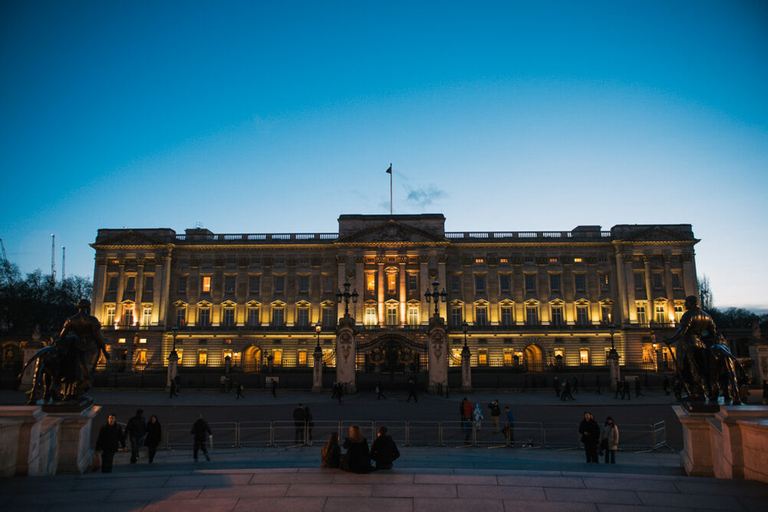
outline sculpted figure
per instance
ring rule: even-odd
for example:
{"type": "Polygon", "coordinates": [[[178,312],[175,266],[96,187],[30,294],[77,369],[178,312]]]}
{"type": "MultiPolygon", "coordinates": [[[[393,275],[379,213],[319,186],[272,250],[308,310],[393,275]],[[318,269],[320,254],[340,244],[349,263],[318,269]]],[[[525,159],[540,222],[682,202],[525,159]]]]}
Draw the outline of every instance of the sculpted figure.
{"type": "Polygon", "coordinates": [[[62,378],[65,390],[65,398],[74,398],[78,393],[76,388],[79,382],[84,392],[90,388],[93,369],[98,361],[100,351],[108,361],[109,357],[101,332],[101,326],[98,320],[89,314],[91,302],[86,299],[81,299],[78,304],[78,313],[66,320],[59,337],[60,352],[62,356],[62,378]]]}
{"type": "Polygon", "coordinates": [[[710,356],[709,345],[716,344],[718,338],[715,324],[712,318],[699,307],[698,298],[694,296],[688,296],[685,300],[686,311],[681,318],[678,330],[664,341],[668,344],[680,340],[677,345],[677,361],[679,377],[689,392],[689,399],[696,401],[704,401],[710,394],[712,380],[713,376],[710,371],[710,356]]]}

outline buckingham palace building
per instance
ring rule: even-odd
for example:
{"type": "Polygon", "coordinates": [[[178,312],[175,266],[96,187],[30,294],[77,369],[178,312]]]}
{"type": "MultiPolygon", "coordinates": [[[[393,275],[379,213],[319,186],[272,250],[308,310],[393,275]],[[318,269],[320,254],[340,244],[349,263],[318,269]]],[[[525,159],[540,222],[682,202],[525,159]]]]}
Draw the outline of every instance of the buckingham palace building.
{"type": "Polygon", "coordinates": [[[474,376],[606,370],[609,351],[614,348],[622,368],[658,373],[673,369],[672,355],[660,340],[672,332],[683,313],[684,297],[699,294],[693,245],[698,242],[689,224],[655,225],[578,226],[568,231],[446,232],[443,214],[369,215],[340,215],[336,232],[220,234],[199,227],[179,233],[171,229],[100,229],[96,238],[92,312],[100,321],[112,360],[123,371],[163,370],[174,347],[180,371],[220,371],[262,374],[277,372],[312,373],[314,352],[322,350],[322,369],[332,382],[342,357],[339,333],[345,325],[355,344],[344,348],[343,358],[351,364],[358,382],[369,382],[387,375],[417,375],[427,373],[443,353],[451,387],[459,377],[464,350],[474,376]],[[438,321],[444,342],[433,360],[430,334],[438,321]]]}

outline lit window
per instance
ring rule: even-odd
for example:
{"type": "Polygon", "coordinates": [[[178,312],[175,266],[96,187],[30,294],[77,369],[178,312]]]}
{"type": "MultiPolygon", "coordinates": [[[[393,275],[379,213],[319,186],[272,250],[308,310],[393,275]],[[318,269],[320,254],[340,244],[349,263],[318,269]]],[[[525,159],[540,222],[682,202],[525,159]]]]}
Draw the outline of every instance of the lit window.
{"type": "Polygon", "coordinates": [[[589,364],[589,349],[583,348],[581,349],[580,350],[580,364],[584,365],[589,364]]]}
{"type": "Polygon", "coordinates": [[[185,325],[186,321],[186,308],[184,307],[178,307],[176,310],[176,325],[181,327],[185,325]]]}
{"type": "Polygon", "coordinates": [[[387,325],[397,325],[398,320],[397,316],[397,306],[389,305],[386,310],[387,325]]]}
{"type": "Polygon", "coordinates": [[[125,344],[126,342],[126,338],[119,338],[118,341],[119,344],[125,344]]]}
{"type": "Polygon", "coordinates": [[[366,275],[366,286],[367,290],[372,292],[375,291],[375,274],[371,273],[367,274],[366,275]]]}
{"type": "Polygon", "coordinates": [[[500,258],[500,263],[505,264],[509,263],[509,259],[507,258],[500,258]]]}
{"type": "Polygon", "coordinates": [[[303,350],[299,351],[298,350],[297,359],[297,365],[300,366],[306,366],[307,364],[307,351],[303,350]]]}
{"type": "Polygon", "coordinates": [[[419,325],[419,311],[418,306],[409,306],[408,311],[408,324],[412,326],[419,325]]]}
{"type": "Polygon", "coordinates": [[[475,261],[476,264],[483,264],[484,262],[484,258],[476,258],[475,261]]]}
{"type": "Polygon", "coordinates": [[[388,273],[387,275],[388,293],[392,294],[396,293],[397,289],[397,274],[395,273],[388,273]]]}
{"type": "Polygon", "coordinates": [[[144,365],[148,364],[147,363],[147,350],[143,349],[138,351],[137,358],[137,364],[144,365]]]}
{"type": "Polygon", "coordinates": [[[550,257],[549,259],[549,263],[557,263],[559,262],[559,258],[555,257],[550,257]]]}
{"type": "Polygon", "coordinates": [[[211,289],[211,276],[202,276],[202,293],[210,293],[211,289]]]}
{"type": "Polygon", "coordinates": [[[683,306],[681,305],[675,305],[674,310],[674,316],[675,322],[679,323],[683,314],[683,306]]]}
{"type": "Polygon", "coordinates": [[[282,366],[282,350],[280,349],[275,349],[277,350],[273,350],[272,354],[273,358],[273,365],[278,366],[282,366]]]}
{"type": "Polygon", "coordinates": [[[115,309],[117,309],[113,306],[110,306],[106,308],[106,325],[111,326],[115,323],[115,309]]]}
{"type": "Polygon", "coordinates": [[[364,324],[370,326],[377,325],[376,311],[376,307],[366,307],[365,310],[364,324]]]}
{"type": "Polygon", "coordinates": [[[583,262],[583,258],[579,257],[575,257],[574,259],[574,263],[581,263],[583,262]]]}
{"type": "Polygon", "coordinates": [[[512,366],[514,363],[513,352],[510,350],[505,350],[503,354],[503,362],[504,366],[512,366]]]}
{"type": "Polygon", "coordinates": [[[479,350],[478,351],[478,366],[487,366],[488,364],[488,358],[487,349],[481,349],[479,350]]]}
{"type": "Polygon", "coordinates": [[[139,344],[146,344],[147,342],[147,338],[140,338],[139,340],[139,344]]]}
{"type": "Polygon", "coordinates": [[[647,324],[647,320],[645,306],[641,305],[637,305],[639,306],[636,306],[637,316],[637,320],[639,324],[643,325],[647,324]]]}
{"type": "Polygon", "coordinates": [[[151,324],[152,314],[152,307],[143,307],[142,312],[142,325],[147,326],[151,324]]]}
{"type": "Polygon", "coordinates": [[[655,307],[655,322],[660,324],[666,323],[667,319],[666,314],[666,307],[662,304],[657,304],[655,307]]]}
{"type": "Polygon", "coordinates": [[[199,349],[198,352],[198,359],[197,364],[200,366],[206,366],[207,364],[207,349],[199,349]]]}

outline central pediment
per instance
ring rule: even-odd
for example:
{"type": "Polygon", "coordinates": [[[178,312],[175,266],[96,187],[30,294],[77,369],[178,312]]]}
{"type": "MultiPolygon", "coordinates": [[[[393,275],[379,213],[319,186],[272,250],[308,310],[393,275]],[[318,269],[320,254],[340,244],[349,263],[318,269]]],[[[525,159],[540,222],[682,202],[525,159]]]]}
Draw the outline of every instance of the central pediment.
{"type": "Polygon", "coordinates": [[[343,235],[335,243],[436,243],[448,242],[441,231],[435,232],[394,218],[373,223],[364,223],[351,231],[347,225],[343,235]]]}

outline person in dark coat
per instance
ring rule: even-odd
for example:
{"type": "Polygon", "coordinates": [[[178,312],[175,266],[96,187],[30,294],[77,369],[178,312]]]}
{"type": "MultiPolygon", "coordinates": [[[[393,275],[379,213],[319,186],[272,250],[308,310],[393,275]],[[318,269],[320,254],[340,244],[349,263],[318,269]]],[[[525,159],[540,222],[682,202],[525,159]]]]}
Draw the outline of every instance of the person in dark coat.
{"type": "Polygon", "coordinates": [[[408,396],[406,402],[410,402],[411,398],[413,398],[415,402],[419,402],[416,393],[416,384],[414,380],[413,379],[409,379],[408,384],[408,396]]]}
{"type": "Polygon", "coordinates": [[[115,454],[118,450],[119,446],[125,447],[125,437],[122,428],[118,425],[114,414],[109,414],[107,424],[102,426],[97,437],[95,448],[96,452],[101,451],[101,469],[103,473],[112,473],[113,459],[115,454]]]}
{"type": "Polygon", "coordinates": [[[593,415],[589,412],[584,412],[584,420],[581,421],[578,432],[581,434],[581,441],[584,445],[587,463],[599,463],[598,456],[598,447],[600,439],[601,431],[600,427],[595,420],[593,415]]]}
{"type": "Polygon", "coordinates": [[[125,434],[129,438],[131,447],[131,454],[130,463],[133,464],[137,462],[139,457],[139,450],[143,443],[146,432],[146,423],[144,418],[142,409],[138,409],[135,416],[130,419],[126,425],[125,434]]]}
{"type": "Polygon", "coordinates": [[[491,415],[493,427],[493,433],[500,433],[500,424],[501,408],[498,402],[498,400],[494,400],[494,402],[490,403],[488,407],[491,409],[491,415]]]}
{"type": "Polygon", "coordinates": [[[329,436],[328,442],[322,447],[321,454],[321,468],[340,468],[341,450],[338,437],[338,433],[332,432],[329,436]]]}
{"type": "Polygon", "coordinates": [[[350,437],[345,440],[343,446],[347,451],[341,458],[340,468],[345,471],[357,473],[365,473],[369,472],[373,469],[370,463],[370,453],[367,439],[363,436],[359,425],[352,425],[350,428],[350,437]]]}
{"type": "Polygon", "coordinates": [[[144,443],[148,449],[148,457],[149,463],[153,463],[157,448],[161,441],[162,433],[162,427],[156,415],[152,415],[146,426],[147,434],[144,443]]]}
{"type": "Polygon", "coordinates": [[[306,418],[305,411],[302,405],[303,404],[299,404],[293,411],[292,415],[294,420],[295,432],[295,443],[300,444],[304,444],[304,436],[306,424],[306,418]]]}
{"type": "Polygon", "coordinates": [[[400,457],[400,453],[395,442],[392,437],[388,435],[388,430],[386,426],[381,426],[378,431],[377,439],[372,443],[370,454],[370,458],[375,461],[377,470],[386,470],[391,469],[393,465],[393,461],[400,457]]]}
{"type": "Polygon", "coordinates": [[[196,462],[198,461],[198,455],[199,451],[202,451],[207,461],[211,460],[206,447],[206,442],[212,434],[211,430],[207,422],[203,419],[203,415],[199,414],[196,421],[193,425],[191,432],[194,436],[194,440],[193,457],[196,462]]]}
{"type": "Polygon", "coordinates": [[[312,443],[312,430],[314,426],[314,422],[313,419],[312,414],[308,406],[304,406],[304,413],[305,423],[307,438],[307,442],[311,447],[312,443]]]}

